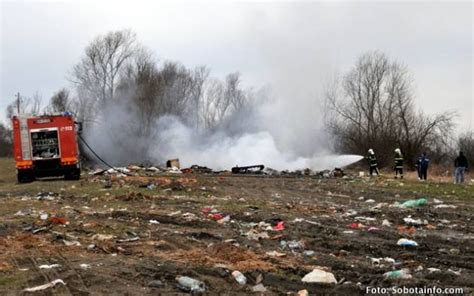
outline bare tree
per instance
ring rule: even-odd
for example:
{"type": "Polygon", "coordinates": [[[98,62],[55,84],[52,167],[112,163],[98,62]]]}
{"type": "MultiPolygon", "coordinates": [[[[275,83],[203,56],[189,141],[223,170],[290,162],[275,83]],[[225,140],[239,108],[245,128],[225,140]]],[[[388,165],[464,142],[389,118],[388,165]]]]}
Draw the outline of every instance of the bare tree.
{"type": "Polygon", "coordinates": [[[469,163],[471,167],[474,166],[474,132],[472,131],[467,131],[459,136],[458,140],[457,147],[458,150],[463,152],[468,160],[469,163]]]}
{"type": "Polygon", "coordinates": [[[201,117],[204,124],[205,128],[212,128],[221,123],[232,114],[236,113],[245,108],[251,97],[251,91],[244,91],[240,85],[240,73],[231,73],[226,76],[225,82],[215,79],[208,80],[208,82],[204,85],[204,89],[201,108],[200,109],[201,117]]]}
{"type": "Polygon", "coordinates": [[[18,103],[19,105],[19,113],[22,114],[39,115],[41,111],[41,106],[42,98],[39,92],[35,92],[32,97],[21,96],[9,104],[6,109],[6,114],[7,118],[11,118],[18,113],[18,103]]]}
{"type": "Polygon", "coordinates": [[[437,139],[441,134],[445,140],[446,134],[452,131],[454,114],[447,112],[430,117],[420,112],[415,112],[413,93],[413,79],[405,66],[395,62],[390,62],[382,52],[369,52],[361,56],[357,61],[355,67],[344,76],[341,83],[336,80],[327,90],[325,96],[328,109],[327,124],[335,138],[338,149],[344,152],[365,154],[368,148],[373,148],[378,151],[382,163],[388,164],[394,148],[401,148],[410,166],[416,154],[431,147],[436,146],[440,147],[442,143],[437,139]]]}
{"type": "MultiPolygon", "coordinates": [[[[112,31],[105,35],[99,36],[92,41],[87,47],[84,56],[78,64],[74,66],[71,79],[78,89],[80,93],[95,103],[100,103],[104,104],[113,99],[120,73],[125,68],[127,63],[137,51],[138,47],[135,34],[131,30],[112,31]]],[[[85,109],[88,107],[80,107],[85,109]]]]}
{"type": "Polygon", "coordinates": [[[201,123],[200,117],[200,110],[202,102],[204,90],[204,86],[209,77],[210,71],[207,67],[203,66],[195,68],[191,75],[190,97],[191,105],[191,109],[190,116],[194,118],[193,125],[197,128],[203,127],[201,123]]]}
{"type": "Polygon", "coordinates": [[[168,114],[180,117],[182,120],[187,121],[186,114],[190,97],[192,83],[192,79],[188,69],[187,69],[181,64],[173,62],[166,62],[161,70],[160,70],[158,78],[160,82],[162,91],[159,114],[168,114]]]}
{"type": "Polygon", "coordinates": [[[66,88],[63,88],[58,91],[51,97],[50,102],[47,108],[46,108],[48,112],[54,113],[61,112],[71,111],[72,106],[71,102],[70,93],[66,88]]]}
{"type": "Polygon", "coordinates": [[[337,138],[338,148],[346,152],[364,153],[366,149],[365,145],[372,145],[372,148],[380,148],[374,146],[376,139],[380,138],[383,130],[387,126],[392,127],[394,119],[385,117],[393,109],[394,102],[386,97],[385,86],[390,67],[385,56],[379,53],[371,53],[361,56],[352,70],[343,77],[342,82],[336,81],[326,93],[326,99],[331,113],[328,123],[333,133],[337,138]]]}
{"type": "Polygon", "coordinates": [[[0,123],[0,157],[8,157],[12,156],[13,152],[12,137],[11,138],[12,133],[10,128],[4,124],[0,123]]]}
{"type": "Polygon", "coordinates": [[[10,119],[15,115],[17,111],[16,111],[17,109],[16,104],[17,106],[16,102],[13,102],[9,104],[6,109],[6,115],[8,119],[10,119]]]}
{"type": "Polygon", "coordinates": [[[169,61],[159,63],[150,51],[138,44],[134,34],[129,31],[118,31],[97,37],[86,49],[85,55],[73,69],[71,81],[75,84],[76,98],[71,105],[76,110],[76,117],[85,124],[83,128],[87,131],[90,123],[100,122],[99,130],[120,130],[120,136],[107,139],[116,148],[128,155],[149,155],[148,150],[154,147],[148,143],[154,143],[158,132],[157,124],[161,123],[160,118],[167,115],[178,117],[186,126],[202,129],[214,128],[226,120],[226,124],[232,120],[231,115],[246,107],[251,93],[243,90],[240,83],[240,75],[236,73],[229,74],[224,81],[209,78],[210,70],[203,66],[190,69],[177,62],[169,61]],[[124,120],[117,119],[117,114],[121,114],[124,120]],[[123,139],[136,139],[136,141],[123,141],[123,139]]]}
{"type": "Polygon", "coordinates": [[[137,123],[141,127],[136,127],[136,133],[148,135],[151,133],[152,126],[156,118],[159,87],[157,79],[158,71],[156,64],[151,53],[142,48],[134,57],[132,63],[128,65],[126,70],[120,81],[118,88],[119,96],[122,102],[121,103],[132,105],[135,112],[139,119],[137,123]]]}
{"type": "Polygon", "coordinates": [[[152,124],[162,115],[175,115],[188,125],[203,128],[213,126],[227,117],[236,110],[243,108],[247,99],[247,95],[240,87],[240,73],[230,73],[223,82],[216,80],[209,82],[210,70],[203,66],[191,70],[176,62],[165,62],[160,66],[150,52],[138,44],[134,33],[128,30],[123,30],[109,33],[98,37],[89,44],[83,58],[73,69],[72,80],[76,87],[77,99],[74,103],[78,118],[83,121],[94,121],[98,114],[109,101],[124,103],[136,113],[137,123],[141,128],[140,132],[149,135],[152,124]]]}
{"type": "Polygon", "coordinates": [[[35,92],[31,98],[30,97],[29,102],[27,106],[25,107],[30,110],[28,112],[33,115],[39,115],[41,111],[42,107],[41,105],[42,101],[42,97],[40,93],[39,92],[35,92]]]}
{"type": "Polygon", "coordinates": [[[204,84],[204,88],[203,92],[199,111],[201,120],[204,128],[206,129],[213,128],[217,123],[220,120],[221,112],[220,110],[227,107],[222,105],[222,99],[224,95],[225,90],[222,82],[216,79],[210,79],[204,84]]]}

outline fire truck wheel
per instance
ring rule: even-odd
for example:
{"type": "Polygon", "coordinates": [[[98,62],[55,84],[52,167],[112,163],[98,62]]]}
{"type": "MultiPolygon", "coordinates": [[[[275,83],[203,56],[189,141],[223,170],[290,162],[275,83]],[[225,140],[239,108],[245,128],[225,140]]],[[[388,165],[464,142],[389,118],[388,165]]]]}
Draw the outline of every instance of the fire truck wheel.
{"type": "Polygon", "coordinates": [[[28,183],[34,181],[34,177],[33,172],[29,171],[26,171],[22,170],[17,172],[17,179],[19,183],[28,183]]]}
{"type": "Polygon", "coordinates": [[[80,178],[80,169],[73,169],[71,170],[65,174],[64,178],[67,180],[79,180],[80,178]]]}

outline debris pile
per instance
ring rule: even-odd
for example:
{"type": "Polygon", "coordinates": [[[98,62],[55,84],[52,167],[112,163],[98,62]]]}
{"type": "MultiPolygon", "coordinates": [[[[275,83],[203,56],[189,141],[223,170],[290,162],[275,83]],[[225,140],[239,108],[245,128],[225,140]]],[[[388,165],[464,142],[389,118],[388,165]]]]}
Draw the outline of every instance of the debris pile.
{"type": "Polygon", "coordinates": [[[180,168],[180,164],[179,159],[173,159],[167,161],[165,166],[153,165],[149,164],[143,165],[132,164],[126,167],[117,167],[106,169],[96,168],[89,171],[89,175],[105,175],[117,177],[134,176],[148,176],[172,174],[221,174],[226,175],[231,173],[234,174],[257,175],[264,176],[276,176],[295,177],[310,176],[316,178],[343,178],[347,179],[352,177],[348,176],[342,168],[335,168],[331,170],[315,171],[308,168],[301,170],[290,171],[288,170],[279,171],[271,168],[266,168],[263,164],[243,166],[236,166],[229,169],[231,170],[216,171],[208,167],[195,164],[189,167],[184,168],[180,168]]]}

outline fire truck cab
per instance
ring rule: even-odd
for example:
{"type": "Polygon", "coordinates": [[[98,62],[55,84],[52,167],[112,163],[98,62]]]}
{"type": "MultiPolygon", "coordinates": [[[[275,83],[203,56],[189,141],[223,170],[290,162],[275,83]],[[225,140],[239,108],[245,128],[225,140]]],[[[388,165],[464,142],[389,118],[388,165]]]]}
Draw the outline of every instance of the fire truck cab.
{"type": "Polygon", "coordinates": [[[80,124],[76,123],[71,114],[66,112],[61,114],[54,115],[32,116],[21,114],[12,118],[13,123],[14,157],[16,162],[17,178],[20,183],[30,182],[39,177],[64,176],[65,179],[78,180],[80,177],[80,165],[79,152],[77,140],[77,133],[80,132],[80,124]]]}

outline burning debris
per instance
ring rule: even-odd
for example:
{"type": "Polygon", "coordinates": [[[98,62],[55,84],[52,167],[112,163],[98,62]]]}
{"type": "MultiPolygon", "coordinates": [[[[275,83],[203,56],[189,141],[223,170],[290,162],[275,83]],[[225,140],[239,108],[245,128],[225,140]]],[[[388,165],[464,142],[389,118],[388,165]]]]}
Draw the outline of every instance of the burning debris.
{"type": "Polygon", "coordinates": [[[236,166],[231,169],[232,173],[237,174],[245,174],[249,173],[252,174],[256,174],[263,173],[264,165],[252,165],[250,166],[244,166],[242,167],[236,166]]]}
{"type": "Polygon", "coordinates": [[[122,178],[126,176],[152,176],[172,174],[230,174],[228,173],[237,174],[272,176],[303,177],[306,176],[316,178],[347,178],[349,177],[342,168],[336,168],[332,170],[315,171],[308,168],[301,170],[290,171],[288,170],[279,171],[271,168],[267,168],[263,165],[237,166],[233,167],[229,170],[219,170],[217,171],[205,166],[201,166],[196,164],[186,168],[179,169],[176,165],[179,165],[179,159],[166,161],[166,166],[154,165],[150,163],[146,165],[131,164],[126,167],[117,167],[106,169],[97,168],[89,171],[90,175],[98,176],[103,175],[110,176],[112,175],[119,178],[122,178]]]}
{"type": "Polygon", "coordinates": [[[180,169],[180,164],[179,159],[171,159],[166,162],[166,167],[169,169],[180,169]]]}
{"type": "Polygon", "coordinates": [[[184,173],[194,173],[207,174],[218,173],[216,172],[215,172],[211,169],[207,167],[203,166],[195,165],[190,166],[192,167],[182,169],[180,170],[184,173]]]}

